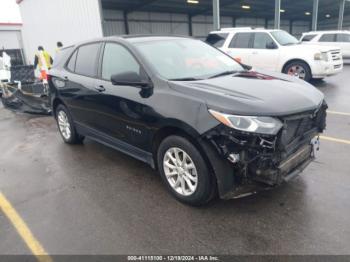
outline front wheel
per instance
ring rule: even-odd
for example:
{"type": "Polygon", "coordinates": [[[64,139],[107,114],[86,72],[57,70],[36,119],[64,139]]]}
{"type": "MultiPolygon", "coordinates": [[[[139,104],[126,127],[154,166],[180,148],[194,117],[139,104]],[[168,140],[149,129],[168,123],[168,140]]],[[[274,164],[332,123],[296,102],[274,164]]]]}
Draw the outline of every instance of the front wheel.
{"type": "Polygon", "coordinates": [[[163,181],[170,193],[180,201],[184,203],[197,206],[202,205],[210,201],[215,194],[215,184],[213,180],[208,167],[201,154],[195,146],[188,140],[182,137],[176,136],[169,136],[160,144],[157,157],[158,161],[159,170],[163,181]]]}
{"type": "Polygon", "coordinates": [[[305,63],[301,61],[295,61],[297,62],[292,62],[286,65],[283,71],[283,73],[300,78],[301,79],[308,82],[311,80],[312,76],[311,71],[308,65],[305,63]]]}
{"type": "Polygon", "coordinates": [[[78,134],[75,129],[73,121],[67,109],[64,105],[59,105],[56,109],[56,119],[59,131],[65,143],[72,144],[77,144],[81,143],[84,139],[84,137],[78,134]]]}

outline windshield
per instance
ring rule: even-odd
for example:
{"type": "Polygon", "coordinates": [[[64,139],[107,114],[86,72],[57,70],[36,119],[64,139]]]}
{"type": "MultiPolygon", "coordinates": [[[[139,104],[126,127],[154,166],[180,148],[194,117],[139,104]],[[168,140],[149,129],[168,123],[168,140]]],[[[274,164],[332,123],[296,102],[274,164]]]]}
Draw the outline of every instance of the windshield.
{"type": "Polygon", "coordinates": [[[243,67],[232,58],[226,55],[215,48],[199,40],[179,38],[175,38],[170,40],[168,39],[155,41],[151,41],[135,43],[136,47],[139,51],[162,77],[171,80],[194,80],[208,78],[226,72],[242,71],[243,67]]]}
{"type": "Polygon", "coordinates": [[[284,46],[286,45],[290,45],[299,44],[299,42],[295,37],[284,31],[272,31],[271,33],[272,35],[276,40],[279,44],[284,46]]]}

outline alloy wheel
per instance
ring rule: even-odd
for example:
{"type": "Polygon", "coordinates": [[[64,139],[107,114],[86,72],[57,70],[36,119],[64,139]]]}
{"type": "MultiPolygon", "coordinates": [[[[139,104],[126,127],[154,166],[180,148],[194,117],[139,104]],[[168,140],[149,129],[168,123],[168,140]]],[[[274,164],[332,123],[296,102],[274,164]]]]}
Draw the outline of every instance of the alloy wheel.
{"type": "Polygon", "coordinates": [[[288,75],[296,76],[297,77],[301,79],[305,79],[306,74],[306,70],[302,66],[298,65],[293,65],[295,66],[291,66],[288,70],[288,75]]]}
{"type": "Polygon", "coordinates": [[[173,147],[167,150],[164,156],[163,163],[164,172],[168,182],[173,189],[179,194],[185,196],[192,195],[196,191],[198,183],[198,177],[197,170],[193,161],[187,153],[183,150],[179,148],[173,147]]]}
{"type": "Polygon", "coordinates": [[[63,111],[63,110],[59,111],[57,118],[58,122],[58,124],[59,128],[62,135],[66,140],[69,140],[71,136],[71,128],[67,114],[63,111]]]}

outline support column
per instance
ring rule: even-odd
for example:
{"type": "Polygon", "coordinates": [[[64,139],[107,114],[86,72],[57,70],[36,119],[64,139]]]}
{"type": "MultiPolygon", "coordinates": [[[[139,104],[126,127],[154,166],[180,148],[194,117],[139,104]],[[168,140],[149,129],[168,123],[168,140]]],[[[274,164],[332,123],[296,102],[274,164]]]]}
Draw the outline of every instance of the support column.
{"type": "Polygon", "coordinates": [[[213,29],[215,30],[219,30],[220,28],[220,0],[213,0],[212,5],[213,3],[213,29]]]}
{"type": "Polygon", "coordinates": [[[190,13],[188,16],[188,25],[189,35],[192,36],[193,36],[193,32],[192,21],[192,16],[190,13]]]}
{"type": "Polygon", "coordinates": [[[268,29],[268,23],[269,19],[267,18],[265,18],[264,25],[265,29],[268,29]]]}
{"type": "Polygon", "coordinates": [[[98,0],[98,5],[100,17],[100,21],[101,29],[102,36],[106,36],[104,30],[104,23],[105,23],[104,19],[104,15],[103,11],[102,4],[101,0],[98,0]]]}
{"type": "Polygon", "coordinates": [[[128,19],[128,15],[127,11],[125,11],[123,12],[123,16],[124,24],[125,34],[129,34],[130,33],[129,30],[128,19]]]}
{"type": "Polygon", "coordinates": [[[318,17],[318,10],[319,0],[313,0],[313,5],[312,22],[312,31],[317,31],[318,17]]]}
{"type": "Polygon", "coordinates": [[[338,23],[338,30],[342,30],[343,24],[344,13],[345,5],[345,0],[340,0],[339,18],[338,23]]]}
{"type": "Polygon", "coordinates": [[[280,16],[281,4],[281,0],[275,0],[275,10],[274,27],[276,29],[280,29],[280,16]]]}

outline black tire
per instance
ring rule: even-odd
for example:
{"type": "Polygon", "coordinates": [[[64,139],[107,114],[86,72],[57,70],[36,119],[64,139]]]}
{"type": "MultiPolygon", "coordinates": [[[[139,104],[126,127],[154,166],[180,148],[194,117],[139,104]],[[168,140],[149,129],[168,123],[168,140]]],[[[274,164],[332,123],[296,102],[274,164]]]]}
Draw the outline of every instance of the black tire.
{"type": "Polygon", "coordinates": [[[307,82],[310,82],[311,78],[312,80],[312,75],[311,70],[308,64],[302,61],[295,61],[287,64],[284,68],[283,73],[288,74],[289,74],[289,71],[294,67],[298,67],[303,69],[305,73],[305,77],[301,78],[300,76],[300,78],[307,82]]]}
{"type": "Polygon", "coordinates": [[[198,149],[188,140],[186,138],[178,136],[169,136],[162,141],[158,149],[157,158],[159,170],[162,179],[168,190],[175,198],[184,203],[195,206],[199,206],[207,203],[215,196],[216,188],[215,190],[216,185],[212,175],[206,163],[198,149]],[[190,157],[194,164],[197,171],[197,186],[194,192],[190,195],[186,196],[179,193],[171,186],[166,176],[163,163],[166,152],[172,148],[177,148],[182,150],[190,157]]]}
{"type": "Polygon", "coordinates": [[[68,110],[64,105],[60,104],[61,105],[58,105],[55,112],[55,116],[58,128],[59,131],[64,142],[68,144],[80,144],[83,142],[84,138],[85,137],[78,134],[74,125],[74,123],[70,114],[68,110]],[[62,112],[67,116],[68,122],[70,126],[70,134],[68,137],[62,133],[59,123],[59,121],[58,119],[61,112],[62,112]]]}

